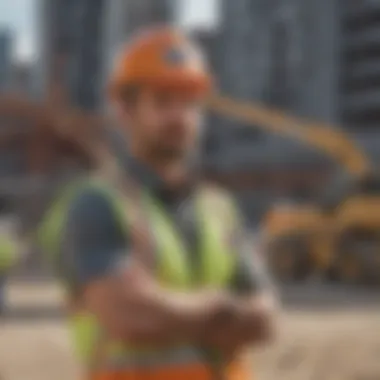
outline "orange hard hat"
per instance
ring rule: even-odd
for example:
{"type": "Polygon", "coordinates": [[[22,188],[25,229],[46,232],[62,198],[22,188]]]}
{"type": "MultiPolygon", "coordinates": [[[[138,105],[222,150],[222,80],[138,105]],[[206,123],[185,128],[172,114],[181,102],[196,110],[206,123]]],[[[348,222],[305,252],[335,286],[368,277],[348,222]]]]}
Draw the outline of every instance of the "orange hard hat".
{"type": "Polygon", "coordinates": [[[120,53],[110,79],[110,88],[111,96],[119,97],[127,86],[140,85],[152,87],[173,89],[201,97],[206,95],[212,86],[212,80],[200,48],[182,33],[171,27],[166,26],[149,29],[138,34],[120,53]]]}

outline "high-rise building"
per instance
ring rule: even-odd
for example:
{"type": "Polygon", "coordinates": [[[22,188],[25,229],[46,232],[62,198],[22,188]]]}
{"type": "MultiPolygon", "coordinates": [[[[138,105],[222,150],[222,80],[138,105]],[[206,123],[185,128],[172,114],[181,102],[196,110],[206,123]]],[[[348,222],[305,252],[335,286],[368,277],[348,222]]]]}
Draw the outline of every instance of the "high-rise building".
{"type": "Polygon", "coordinates": [[[11,83],[12,61],[12,43],[13,41],[11,33],[7,30],[0,30],[0,92],[8,89],[11,83]]]}
{"type": "Polygon", "coordinates": [[[74,52],[74,45],[75,32],[77,29],[76,16],[76,5],[81,1],[71,0],[38,0],[37,22],[38,28],[37,34],[38,48],[38,59],[36,80],[40,95],[46,97],[51,89],[52,82],[57,81],[64,86],[66,91],[69,91],[69,84],[70,64],[76,58],[74,52]]]}
{"type": "Polygon", "coordinates": [[[36,27],[36,61],[33,68],[33,78],[32,83],[34,95],[38,98],[43,98],[47,95],[47,91],[48,73],[47,75],[50,54],[49,53],[49,44],[50,36],[48,32],[49,26],[47,21],[49,18],[49,0],[37,0],[35,3],[36,10],[35,12],[37,29],[36,27]]]}
{"type": "Polygon", "coordinates": [[[360,132],[373,133],[380,125],[380,2],[376,1],[363,1],[357,2],[353,1],[341,2],[341,8],[342,42],[340,47],[341,57],[341,66],[340,109],[342,119],[345,125],[353,131],[360,132]]]}
{"type": "MultiPolygon", "coordinates": [[[[219,80],[220,91],[236,99],[260,103],[282,109],[287,112],[332,123],[339,121],[337,113],[339,56],[337,45],[339,35],[336,0],[322,3],[317,0],[289,0],[285,1],[249,0],[230,1],[222,0],[220,9],[222,21],[219,33],[213,40],[213,46],[210,53],[216,75],[219,80]]],[[[216,164],[231,169],[251,166],[263,159],[266,163],[295,162],[304,163],[318,158],[295,142],[267,134],[230,120],[218,120],[218,144],[221,154],[215,157],[216,164]]]]}
{"type": "Polygon", "coordinates": [[[101,72],[103,56],[102,46],[103,36],[102,38],[105,0],[40,0],[39,4],[40,26],[40,58],[41,62],[39,80],[42,89],[48,90],[50,81],[58,81],[65,86],[69,100],[81,108],[94,109],[99,105],[101,82],[101,72]]]}
{"type": "Polygon", "coordinates": [[[103,61],[103,28],[105,7],[107,2],[106,0],[76,0],[76,30],[73,37],[73,58],[71,62],[70,83],[71,100],[83,108],[90,109],[96,109],[100,104],[102,85],[101,81],[103,61]]]}

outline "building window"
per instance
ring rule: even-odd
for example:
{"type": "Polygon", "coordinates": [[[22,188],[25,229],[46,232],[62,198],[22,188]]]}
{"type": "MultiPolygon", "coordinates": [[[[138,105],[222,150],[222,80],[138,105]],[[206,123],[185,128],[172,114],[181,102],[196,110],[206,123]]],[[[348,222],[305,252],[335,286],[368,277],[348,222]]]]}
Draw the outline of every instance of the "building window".
{"type": "Polygon", "coordinates": [[[279,107],[286,107],[288,102],[287,63],[287,55],[289,48],[289,36],[288,29],[284,22],[280,21],[276,21],[273,27],[271,43],[271,49],[270,53],[271,57],[268,85],[267,100],[269,104],[279,107]]]}

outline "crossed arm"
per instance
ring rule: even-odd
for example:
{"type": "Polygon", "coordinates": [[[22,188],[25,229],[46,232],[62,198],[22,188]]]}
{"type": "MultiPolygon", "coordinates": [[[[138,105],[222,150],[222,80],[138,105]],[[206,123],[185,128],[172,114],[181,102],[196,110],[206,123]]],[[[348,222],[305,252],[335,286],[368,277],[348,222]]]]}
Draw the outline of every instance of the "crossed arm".
{"type": "MultiPolygon", "coordinates": [[[[255,275],[251,273],[246,274],[246,281],[236,281],[236,288],[229,291],[221,291],[207,290],[187,293],[168,290],[157,283],[150,274],[122,250],[127,246],[124,235],[114,223],[105,203],[95,196],[97,203],[92,196],[82,200],[81,205],[77,205],[68,226],[67,233],[67,245],[63,252],[63,260],[71,264],[76,273],[78,287],[80,287],[86,307],[94,313],[110,335],[140,344],[169,344],[175,342],[189,341],[199,344],[216,347],[229,353],[248,344],[256,344],[267,341],[273,336],[275,309],[275,297],[266,287],[257,287],[255,275]],[[115,270],[114,263],[121,259],[121,251],[127,263],[123,271],[115,270]]],[[[240,268],[250,271],[247,263],[241,262],[240,268]]]]}
{"type": "Polygon", "coordinates": [[[154,344],[168,344],[178,341],[190,341],[209,346],[213,346],[229,351],[247,344],[263,342],[271,338],[273,331],[273,322],[274,302],[270,295],[236,296],[229,292],[204,291],[188,293],[183,293],[164,289],[159,285],[137,264],[130,263],[129,267],[121,278],[114,277],[106,279],[102,279],[89,283],[84,292],[87,305],[98,317],[110,334],[130,342],[154,344]]]}

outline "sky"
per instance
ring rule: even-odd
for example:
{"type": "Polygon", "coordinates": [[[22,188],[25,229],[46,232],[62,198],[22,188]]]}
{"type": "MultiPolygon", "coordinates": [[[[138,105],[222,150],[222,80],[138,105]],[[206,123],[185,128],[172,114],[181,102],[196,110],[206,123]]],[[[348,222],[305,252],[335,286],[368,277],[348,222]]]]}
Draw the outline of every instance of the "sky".
{"type": "MultiPolygon", "coordinates": [[[[37,27],[35,24],[35,11],[38,0],[0,0],[0,29],[5,27],[11,30],[14,34],[16,41],[14,52],[14,56],[19,60],[32,60],[36,50],[35,34],[37,27]]],[[[199,26],[197,27],[209,27],[214,25],[217,21],[215,17],[217,6],[219,0],[173,0],[178,4],[177,13],[178,22],[185,27],[199,26]]]]}
{"type": "Polygon", "coordinates": [[[34,35],[35,29],[34,20],[35,22],[34,13],[36,0],[0,0],[0,28],[9,28],[16,39],[16,44],[14,53],[17,58],[23,60],[31,59],[35,50],[35,45],[34,35]]]}
{"type": "Polygon", "coordinates": [[[178,4],[177,13],[178,22],[185,27],[192,27],[211,28],[216,27],[219,21],[218,18],[218,8],[219,0],[173,0],[178,4]]]}

